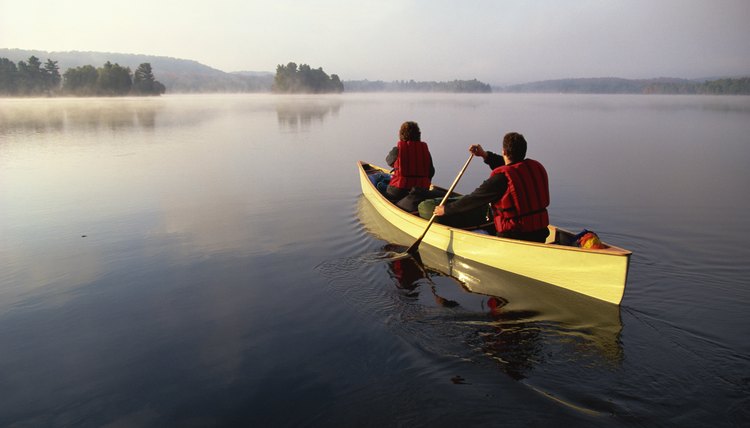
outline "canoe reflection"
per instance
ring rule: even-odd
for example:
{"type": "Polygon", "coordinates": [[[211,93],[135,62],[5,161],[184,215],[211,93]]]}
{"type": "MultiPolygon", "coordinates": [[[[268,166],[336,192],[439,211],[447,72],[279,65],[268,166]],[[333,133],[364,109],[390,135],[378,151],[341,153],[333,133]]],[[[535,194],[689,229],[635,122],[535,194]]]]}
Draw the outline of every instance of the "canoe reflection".
{"type": "MultiPolygon", "coordinates": [[[[420,286],[428,286],[438,305],[454,308],[443,322],[462,327],[460,335],[470,347],[498,362],[506,373],[516,379],[523,379],[530,368],[558,351],[562,353],[572,349],[576,354],[576,359],[594,360],[617,366],[623,358],[619,337],[622,327],[619,307],[538,281],[476,263],[423,244],[415,258],[405,258],[388,261],[389,273],[399,289],[407,291],[407,295],[417,296],[420,286]],[[437,287],[436,282],[443,284],[445,279],[459,286],[450,293],[445,286],[437,287]]],[[[367,232],[388,243],[383,246],[383,250],[397,252],[414,240],[386,221],[364,197],[360,197],[358,204],[358,215],[367,232]]]]}

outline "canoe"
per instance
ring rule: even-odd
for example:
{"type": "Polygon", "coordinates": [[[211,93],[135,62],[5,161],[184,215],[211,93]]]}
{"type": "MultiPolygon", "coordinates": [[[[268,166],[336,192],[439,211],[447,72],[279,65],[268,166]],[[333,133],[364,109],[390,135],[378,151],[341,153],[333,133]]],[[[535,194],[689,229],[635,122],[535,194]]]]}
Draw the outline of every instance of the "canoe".
{"type": "MultiPolygon", "coordinates": [[[[620,305],[625,289],[631,252],[604,242],[605,249],[588,249],[561,244],[572,240],[573,233],[553,225],[549,225],[550,233],[546,243],[539,243],[503,238],[444,225],[435,222],[421,242],[435,248],[487,266],[530,278],[616,305],[620,305]]],[[[383,218],[410,237],[417,239],[424,231],[429,221],[415,214],[403,210],[386,199],[375,187],[368,175],[389,172],[385,168],[359,161],[358,165],[363,195],[383,218]]],[[[403,242],[407,246],[414,242],[403,242]]]]}

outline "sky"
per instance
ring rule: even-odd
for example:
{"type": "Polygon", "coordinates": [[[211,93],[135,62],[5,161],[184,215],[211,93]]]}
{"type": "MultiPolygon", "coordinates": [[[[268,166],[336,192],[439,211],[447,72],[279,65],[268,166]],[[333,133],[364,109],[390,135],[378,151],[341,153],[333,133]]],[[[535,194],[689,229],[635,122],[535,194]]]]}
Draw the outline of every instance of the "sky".
{"type": "Polygon", "coordinates": [[[133,0],[114,2],[98,0],[0,0],[0,47],[52,51],[92,51],[141,54],[190,59],[223,71],[275,71],[277,65],[292,62],[318,67],[345,80],[434,80],[475,79],[492,84],[509,84],[561,78],[598,77],[646,78],[659,77],[701,78],[750,75],[750,0],[306,0],[133,0]]]}

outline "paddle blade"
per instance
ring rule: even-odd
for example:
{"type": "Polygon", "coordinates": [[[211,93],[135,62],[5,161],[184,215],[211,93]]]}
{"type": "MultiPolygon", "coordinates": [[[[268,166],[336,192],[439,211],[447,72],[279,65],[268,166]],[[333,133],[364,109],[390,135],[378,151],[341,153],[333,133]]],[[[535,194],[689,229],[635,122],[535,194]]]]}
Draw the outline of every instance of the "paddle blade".
{"type": "Polygon", "coordinates": [[[414,242],[406,251],[407,254],[413,255],[417,253],[419,245],[421,242],[421,237],[420,239],[414,242]]]}

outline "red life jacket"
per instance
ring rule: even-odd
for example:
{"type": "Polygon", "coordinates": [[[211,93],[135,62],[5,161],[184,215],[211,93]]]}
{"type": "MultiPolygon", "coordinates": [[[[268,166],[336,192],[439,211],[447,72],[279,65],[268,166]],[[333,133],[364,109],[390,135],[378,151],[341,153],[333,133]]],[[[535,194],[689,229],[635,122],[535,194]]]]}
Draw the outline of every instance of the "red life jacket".
{"type": "Polygon", "coordinates": [[[516,231],[521,232],[530,232],[546,228],[549,224],[548,213],[546,209],[550,201],[547,173],[543,166],[536,161],[529,158],[513,164],[501,166],[493,170],[490,177],[499,174],[505,174],[508,181],[508,189],[500,199],[492,204],[495,227],[498,232],[516,231]]]}
{"type": "Polygon", "coordinates": [[[431,157],[426,143],[417,141],[411,141],[407,142],[399,141],[397,144],[398,152],[398,156],[393,165],[394,170],[389,185],[395,187],[403,189],[409,189],[413,187],[425,188],[429,188],[431,183],[430,175],[431,157]]]}

